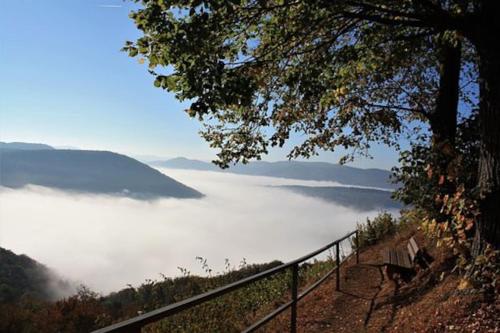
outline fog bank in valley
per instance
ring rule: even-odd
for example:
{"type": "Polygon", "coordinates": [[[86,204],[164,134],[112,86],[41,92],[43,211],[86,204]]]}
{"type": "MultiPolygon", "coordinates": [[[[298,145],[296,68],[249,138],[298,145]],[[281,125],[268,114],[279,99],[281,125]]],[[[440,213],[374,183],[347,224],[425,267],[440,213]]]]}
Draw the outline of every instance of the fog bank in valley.
{"type": "Polygon", "coordinates": [[[248,263],[260,263],[276,259],[286,261],[302,255],[321,246],[355,228],[356,223],[365,220],[367,216],[374,216],[377,212],[360,212],[268,185],[336,185],[330,182],[312,182],[201,171],[172,170],[166,169],[160,171],[206,195],[201,199],[164,199],[153,201],[142,201],[125,198],[72,194],[39,187],[31,187],[20,190],[0,188],[0,245],[17,253],[23,253],[46,265],[62,276],[78,283],[82,283],[97,291],[105,293],[123,288],[128,284],[137,285],[147,279],[160,278],[160,273],[169,276],[180,275],[178,267],[187,268],[193,274],[203,274],[195,256],[205,257],[214,271],[222,271],[225,257],[236,267],[244,257],[248,263]]]}

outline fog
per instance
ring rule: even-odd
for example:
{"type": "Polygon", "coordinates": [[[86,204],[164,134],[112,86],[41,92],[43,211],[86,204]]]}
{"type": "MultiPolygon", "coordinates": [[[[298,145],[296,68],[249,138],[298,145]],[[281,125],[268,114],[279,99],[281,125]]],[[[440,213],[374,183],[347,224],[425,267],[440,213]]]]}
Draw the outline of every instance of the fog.
{"type": "Polygon", "coordinates": [[[159,279],[160,273],[169,276],[180,276],[179,267],[187,268],[193,274],[203,274],[202,268],[195,257],[200,256],[207,259],[209,265],[215,272],[222,271],[226,257],[236,267],[243,258],[249,263],[262,263],[276,259],[285,261],[298,257],[331,241],[354,229],[357,223],[377,214],[375,211],[361,212],[267,185],[332,185],[331,182],[302,181],[212,172],[165,169],[161,171],[179,181],[198,190],[206,195],[203,199],[167,199],[144,201],[106,196],[74,194],[37,187],[30,187],[20,190],[0,188],[0,245],[19,254],[23,253],[48,266],[61,276],[77,283],[82,283],[99,292],[106,293],[124,288],[127,284],[138,285],[146,279],[159,279]]]}

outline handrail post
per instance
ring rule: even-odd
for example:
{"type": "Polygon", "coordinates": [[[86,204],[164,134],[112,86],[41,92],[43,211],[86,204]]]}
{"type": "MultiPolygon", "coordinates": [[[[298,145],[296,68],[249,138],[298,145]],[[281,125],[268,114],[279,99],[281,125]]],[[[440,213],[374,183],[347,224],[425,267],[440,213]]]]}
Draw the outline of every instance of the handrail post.
{"type": "Polygon", "coordinates": [[[291,319],[290,332],[292,333],[296,333],[297,329],[297,309],[298,287],[298,271],[299,267],[298,263],[295,263],[292,267],[292,296],[291,315],[291,319]]]}
{"type": "Polygon", "coordinates": [[[336,291],[339,291],[340,289],[340,263],[339,246],[339,242],[337,242],[336,245],[336,291]]]}
{"type": "Polygon", "coordinates": [[[356,264],[359,264],[359,244],[360,246],[359,237],[359,230],[356,230],[356,235],[355,233],[356,241],[356,264]]]}

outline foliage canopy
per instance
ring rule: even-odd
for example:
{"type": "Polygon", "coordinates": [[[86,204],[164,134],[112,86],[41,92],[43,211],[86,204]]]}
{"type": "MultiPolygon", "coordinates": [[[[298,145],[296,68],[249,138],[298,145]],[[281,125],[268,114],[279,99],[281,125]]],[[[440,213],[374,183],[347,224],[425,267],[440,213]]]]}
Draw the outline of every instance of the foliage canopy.
{"type": "MultiPolygon", "coordinates": [[[[483,239],[499,247],[500,242],[500,148],[500,55],[491,31],[500,31],[500,2],[491,0],[405,0],[394,2],[383,0],[273,0],[135,0],[142,5],[130,15],[143,34],[136,42],[127,42],[124,48],[130,55],[148,58],[150,72],[156,76],[155,85],[175,93],[178,99],[192,101],[188,114],[201,120],[205,126],[202,136],[219,151],[217,163],[223,167],[238,161],[246,162],[267,153],[269,146],[283,146],[292,136],[302,138],[301,142],[290,151],[289,157],[311,157],[318,149],[331,150],[341,147],[349,151],[342,161],[352,158],[356,153],[367,154],[371,143],[375,141],[397,146],[401,135],[421,134],[420,125],[429,126],[435,146],[442,150],[455,149],[455,138],[457,131],[459,98],[477,108],[479,157],[476,185],[480,216],[476,222],[475,234],[476,254],[484,248],[483,239]],[[468,96],[477,89],[464,89],[471,83],[475,83],[480,96],[468,96]]],[[[451,155],[437,165],[443,171],[451,161],[451,155]]],[[[471,117],[470,112],[460,116],[471,117]]],[[[449,182],[449,191],[455,186],[449,182]]]]}
{"type": "MultiPolygon", "coordinates": [[[[224,166],[233,161],[247,161],[265,154],[270,146],[282,146],[293,134],[305,138],[290,152],[289,157],[308,157],[317,153],[317,149],[332,150],[339,146],[349,151],[346,159],[353,157],[355,153],[366,154],[371,142],[378,141],[394,146],[411,121],[426,119],[433,108],[438,82],[437,68],[439,54],[434,50],[439,43],[457,43],[459,36],[450,32],[437,33],[432,29],[377,24],[352,14],[358,11],[349,1],[139,1],[145,6],[130,15],[144,35],[133,43],[128,41],[124,49],[131,55],[148,58],[150,71],[156,77],[155,86],[174,92],[179,99],[193,101],[187,113],[203,121],[206,126],[202,136],[219,150],[219,164],[224,166]]],[[[412,1],[402,1],[400,11],[412,1]]]]}

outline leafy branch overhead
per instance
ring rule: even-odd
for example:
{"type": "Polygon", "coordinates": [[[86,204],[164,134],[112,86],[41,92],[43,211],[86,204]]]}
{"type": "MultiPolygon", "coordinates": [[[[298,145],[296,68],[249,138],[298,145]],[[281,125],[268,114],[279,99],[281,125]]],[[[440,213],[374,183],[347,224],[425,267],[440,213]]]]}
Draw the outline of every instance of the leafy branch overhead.
{"type": "Polygon", "coordinates": [[[351,1],[183,1],[143,0],[141,8],[132,13],[131,17],[143,34],[136,42],[127,42],[124,48],[132,57],[143,57],[148,60],[150,73],[156,76],[155,86],[174,92],[179,99],[192,101],[187,113],[198,118],[206,125],[202,135],[215,148],[219,149],[219,165],[226,167],[230,162],[247,161],[265,154],[270,146],[282,146],[293,135],[304,139],[289,152],[289,157],[316,155],[318,149],[332,150],[340,146],[348,151],[347,160],[357,153],[366,154],[371,142],[377,141],[396,146],[401,135],[406,134],[410,123],[427,119],[434,103],[438,81],[438,55],[435,46],[443,42],[455,43],[461,38],[457,34],[418,23],[435,20],[434,9],[422,5],[420,11],[413,5],[414,1],[401,1],[397,6],[385,7],[382,1],[361,2],[351,1]]]}

